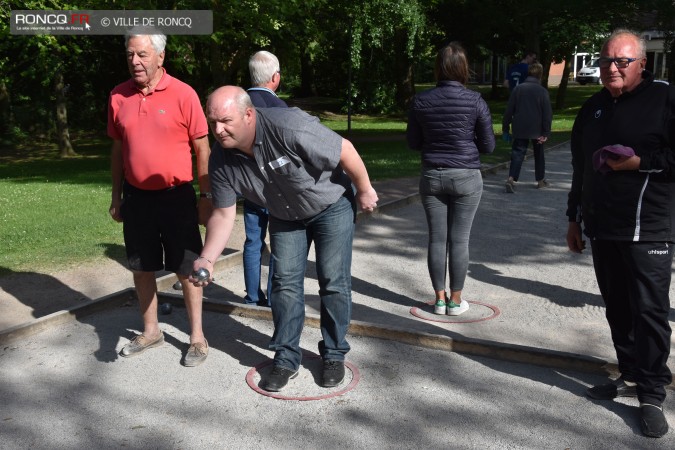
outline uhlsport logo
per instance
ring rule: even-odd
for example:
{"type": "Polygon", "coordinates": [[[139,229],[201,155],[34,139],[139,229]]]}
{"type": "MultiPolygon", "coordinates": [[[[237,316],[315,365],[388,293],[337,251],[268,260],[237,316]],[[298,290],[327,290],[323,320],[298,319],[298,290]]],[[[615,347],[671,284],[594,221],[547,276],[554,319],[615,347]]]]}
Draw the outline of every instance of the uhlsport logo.
{"type": "Polygon", "coordinates": [[[649,250],[648,253],[650,255],[661,255],[668,254],[668,250],[663,250],[651,249],[653,250],[649,250]]]}

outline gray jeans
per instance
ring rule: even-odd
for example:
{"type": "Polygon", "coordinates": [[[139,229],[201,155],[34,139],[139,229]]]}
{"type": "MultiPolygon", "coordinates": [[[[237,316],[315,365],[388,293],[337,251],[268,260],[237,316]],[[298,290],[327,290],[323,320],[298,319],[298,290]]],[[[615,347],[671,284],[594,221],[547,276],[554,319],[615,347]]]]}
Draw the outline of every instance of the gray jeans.
{"type": "Polygon", "coordinates": [[[482,176],[479,169],[431,168],[423,168],[420,181],[420,194],[425,211],[429,230],[428,255],[428,267],[434,291],[445,290],[446,272],[451,277],[449,286],[452,291],[463,290],[469,263],[469,238],[472,225],[482,194],[483,186],[482,176]]]}

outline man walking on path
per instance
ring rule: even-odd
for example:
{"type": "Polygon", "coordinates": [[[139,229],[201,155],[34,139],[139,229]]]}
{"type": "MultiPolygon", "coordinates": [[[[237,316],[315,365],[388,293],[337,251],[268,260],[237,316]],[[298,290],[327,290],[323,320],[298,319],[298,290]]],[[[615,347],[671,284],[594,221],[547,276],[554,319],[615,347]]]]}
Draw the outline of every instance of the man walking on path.
{"type": "Polygon", "coordinates": [[[112,183],[112,199],[109,213],[115,221],[122,222],[128,265],[131,270],[144,324],[144,331],[122,349],[121,356],[133,356],[164,343],[164,336],[158,324],[156,270],[174,271],[181,282],[190,324],[190,345],[182,364],[195,367],[207,358],[208,346],[202,330],[202,288],[186,282],[195,255],[199,255],[202,248],[199,220],[204,222],[210,212],[210,188],[207,170],[210,151],[208,143],[208,128],[198,96],[191,87],[169,75],[163,67],[166,39],[163,34],[128,34],[126,44],[127,63],[132,78],[114,88],[110,94],[108,117],[108,134],[113,140],[111,161],[112,183]],[[192,149],[196,153],[198,179],[201,192],[198,211],[193,184],[192,149]]]}
{"type": "Polygon", "coordinates": [[[518,180],[530,140],[533,146],[535,167],[535,179],[537,183],[537,188],[544,188],[548,186],[545,176],[544,144],[550,135],[552,122],[552,110],[548,90],[540,84],[544,66],[538,63],[534,63],[529,66],[527,79],[515,88],[511,95],[503,118],[502,133],[507,140],[513,138],[509,175],[506,185],[506,192],[515,193],[515,184],[518,180]],[[509,133],[511,123],[513,127],[512,137],[509,133]]]}

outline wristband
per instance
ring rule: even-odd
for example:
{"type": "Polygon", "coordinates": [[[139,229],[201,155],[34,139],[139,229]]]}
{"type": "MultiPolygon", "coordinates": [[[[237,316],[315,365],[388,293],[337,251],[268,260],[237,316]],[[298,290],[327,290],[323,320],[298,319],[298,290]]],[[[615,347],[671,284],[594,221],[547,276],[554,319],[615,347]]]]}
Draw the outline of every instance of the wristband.
{"type": "Polygon", "coordinates": [[[199,256],[197,259],[197,260],[202,259],[206,260],[209,264],[213,264],[210,260],[203,256],[199,256]]]}

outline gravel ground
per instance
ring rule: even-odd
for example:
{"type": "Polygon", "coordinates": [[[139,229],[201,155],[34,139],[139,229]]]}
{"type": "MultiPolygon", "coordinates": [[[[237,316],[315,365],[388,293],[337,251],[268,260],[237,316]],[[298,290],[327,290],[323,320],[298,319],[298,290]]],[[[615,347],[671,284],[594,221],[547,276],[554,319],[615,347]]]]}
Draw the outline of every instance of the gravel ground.
{"type": "MultiPolygon", "coordinates": [[[[207,362],[196,368],[184,368],[178,364],[185,349],[187,321],[182,308],[163,318],[167,344],[131,359],[117,357],[117,353],[140,324],[135,307],[120,307],[50,330],[0,350],[1,449],[131,448],[136,449],[276,448],[371,448],[414,449],[421,448],[530,449],[553,448],[632,449],[641,448],[672,449],[675,445],[674,432],[657,441],[640,436],[635,399],[618,402],[589,402],[582,394],[584,387],[602,381],[603,377],[464,355],[370,338],[352,337],[349,361],[361,374],[355,386],[341,395],[313,401],[287,401],[260,395],[245,382],[251,368],[267,362],[273,354],[265,347],[272,330],[270,322],[207,312],[204,323],[211,347],[207,362]]],[[[282,395],[329,395],[345,388],[323,389],[317,386],[318,364],[305,357],[299,378],[292,380],[282,395]]],[[[300,345],[311,353],[320,337],[317,329],[306,328],[300,345]]],[[[675,402],[670,397],[666,404],[668,420],[675,424],[675,402]]],[[[354,380],[350,372],[345,383],[354,380]]]]}
{"type": "MultiPolygon", "coordinates": [[[[326,398],[308,401],[282,400],[259,394],[246,380],[256,382],[271,357],[267,344],[272,331],[270,320],[252,320],[247,312],[270,315],[264,308],[235,309],[231,315],[205,311],[204,329],[211,347],[209,359],[199,368],[185,369],[179,363],[187,341],[187,322],[182,307],[161,318],[168,343],[133,359],[118,358],[119,349],[142,327],[136,303],[83,317],[6,345],[0,350],[0,436],[0,448],[236,448],[247,446],[274,448],[316,448],[320,446],[350,448],[588,448],[598,449],[675,448],[675,432],[657,440],[641,437],[635,399],[593,403],[584,397],[584,387],[605,381],[605,375],[505,361],[517,350],[522,361],[542,361],[541,354],[613,363],[614,355],[601,301],[594,279],[590,254],[574,255],[566,251],[564,211],[570,176],[569,151],[563,147],[546,153],[550,189],[536,190],[530,161],[526,162],[516,195],[503,193],[504,173],[486,176],[484,194],[472,231],[470,270],[464,293],[473,306],[466,314],[453,319],[431,315],[432,295],[426,265],[426,229],[422,207],[415,201],[359,221],[354,246],[353,279],[354,309],[349,363],[353,365],[344,384],[330,391],[317,386],[319,367],[314,357],[320,332],[307,326],[300,344],[307,353],[300,376],[282,393],[290,397],[326,398]],[[487,349],[495,358],[476,356],[476,349],[487,349]],[[375,331],[388,339],[374,339],[375,331]]],[[[91,280],[109,278],[110,288],[123,284],[121,269],[91,268],[90,284],[66,284],[63,275],[36,279],[34,290],[46,279],[71,290],[66,304],[83,304],[95,299],[91,280]]],[[[239,264],[216,272],[217,281],[204,292],[208,301],[240,305],[244,294],[242,269],[239,264]]],[[[50,290],[41,291],[45,297],[31,304],[12,284],[2,280],[5,293],[0,299],[0,315],[9,296],[35,316],[36,306],[49,305],[50,290]]],[[[315,270],[311,253],[306,280],[307,314],[314,321],[319,308],[315,270]]],[[[675,427],[675,403],[670,395],[665,405],[667,419],[675,427]]],[[[162,294],[164,300],[173,298],[170,290],[162,294]]]]}

